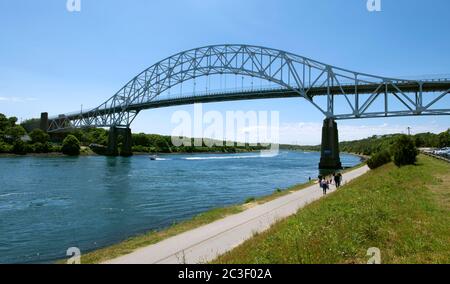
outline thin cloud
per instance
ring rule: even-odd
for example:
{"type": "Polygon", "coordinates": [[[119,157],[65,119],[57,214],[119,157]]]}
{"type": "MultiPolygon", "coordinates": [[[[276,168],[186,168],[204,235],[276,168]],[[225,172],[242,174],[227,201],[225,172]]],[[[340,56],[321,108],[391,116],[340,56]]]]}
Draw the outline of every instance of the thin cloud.
{"type": "Polygon", "coordinates": [[[32,101],[36,101],[38,99],[31,97],[0,97],[0,101],[7,102],[19,103],[23,103],[32,101]]]}

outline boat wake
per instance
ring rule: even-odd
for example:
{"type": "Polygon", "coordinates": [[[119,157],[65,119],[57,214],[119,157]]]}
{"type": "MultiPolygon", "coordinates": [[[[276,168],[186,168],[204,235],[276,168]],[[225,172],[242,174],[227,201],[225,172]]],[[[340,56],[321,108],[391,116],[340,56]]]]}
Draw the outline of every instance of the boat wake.
{"type": "Polygon", "coordinates": [[[183,159],[188,160],[212,160],[229,159],[245,159],[256,158],[260,158],[263,156],[257,155],[247,155],[245,156],[219,156],[201,157],[188,157],[183,159]]]}

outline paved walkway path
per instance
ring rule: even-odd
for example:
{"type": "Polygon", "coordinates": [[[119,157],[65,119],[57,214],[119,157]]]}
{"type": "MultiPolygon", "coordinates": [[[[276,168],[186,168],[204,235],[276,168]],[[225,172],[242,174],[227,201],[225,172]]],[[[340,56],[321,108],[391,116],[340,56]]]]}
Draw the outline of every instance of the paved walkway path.
{"type": "MultiPolygon", "coordinates": [[[[263,231],[267,229],[274,223],[279,220],[294,214],[301,208],[310,203],[323,197],[322,189],[316,184],[292,193],[263,204],[255,206],[240,213],[223,218],[214,222],[169,238],[152,245],[138,249],[132,253],[110,260],[104,263],[117,264],[138,264],[142,263],[146,264],[167,263],[175,264],[178,263],[191,263],[195,264],[208,262],[214,259],[218,256],[234,248],[253,236],[254,233],[263,231]]],[[[343,184],[366,173],[369,169],[365,166],[343,174],[343,184]]],[[[334,185],[329,192],[335,191],[334,185]]]]}

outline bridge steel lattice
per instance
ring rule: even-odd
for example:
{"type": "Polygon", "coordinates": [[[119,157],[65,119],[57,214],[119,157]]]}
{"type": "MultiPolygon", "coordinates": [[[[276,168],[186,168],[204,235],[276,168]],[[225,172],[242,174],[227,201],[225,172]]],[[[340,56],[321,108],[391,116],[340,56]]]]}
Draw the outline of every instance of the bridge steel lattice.
{"type": "Polygon", "coordinates": [[[128,128],[141,110],[200,102],[212,102],[238,100],[295,97],[303,98],[323,114],[331,126],[335,120],[382,117],[425,115],[450,115],[450,108],[440,107],[438,103],[450,93],[450,79],[415,80],[397,79],[361,73],[322,63],[308,58],[284,51],[265,47],[246,45],[213,45],[181,52],[156,63],[133,78],[113,96],[97,107],[83,112],[61,115],[49,118],[47,131],[52,132],[71,128],[100,127],[128,128]],[[160,95],[178,84],[200,77],[224,74],[248,76],[262,79],[279,86],[278,88],[233,92],[222,92],[165,98],[160,95]],[[336,107],[336,96],[342,96],[346,105],[345,112],[336,107]],[[382,108],[373,110],[372,104],[381,97],[384,102],[382,108]],[[389,102],[393,99],[397,100],[402,109],[391,109],[389,102]],[[326,96],[326,105],[322,106],[315,98],[319,96],[326,96]],[[431,100],[425,100],[428,92],[440,92],[431,100]]]}

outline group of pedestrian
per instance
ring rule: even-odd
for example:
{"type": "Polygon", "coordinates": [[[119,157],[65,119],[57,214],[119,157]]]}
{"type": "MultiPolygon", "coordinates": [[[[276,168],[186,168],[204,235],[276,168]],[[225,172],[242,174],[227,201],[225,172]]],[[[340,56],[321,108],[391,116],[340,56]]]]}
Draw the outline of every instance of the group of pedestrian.
{"type": "Polygon", "coordinates": [[[327,194],[327,190],[329,190],[330,185],[334,183],[337,189],[341,186],[342,178],[342,174],[340,173],[333,173],[332,177],[327,178],[320,175],[319,178],[319,184],[320,188],[322,188],[324,196],[325,195],[327,194]]]}

